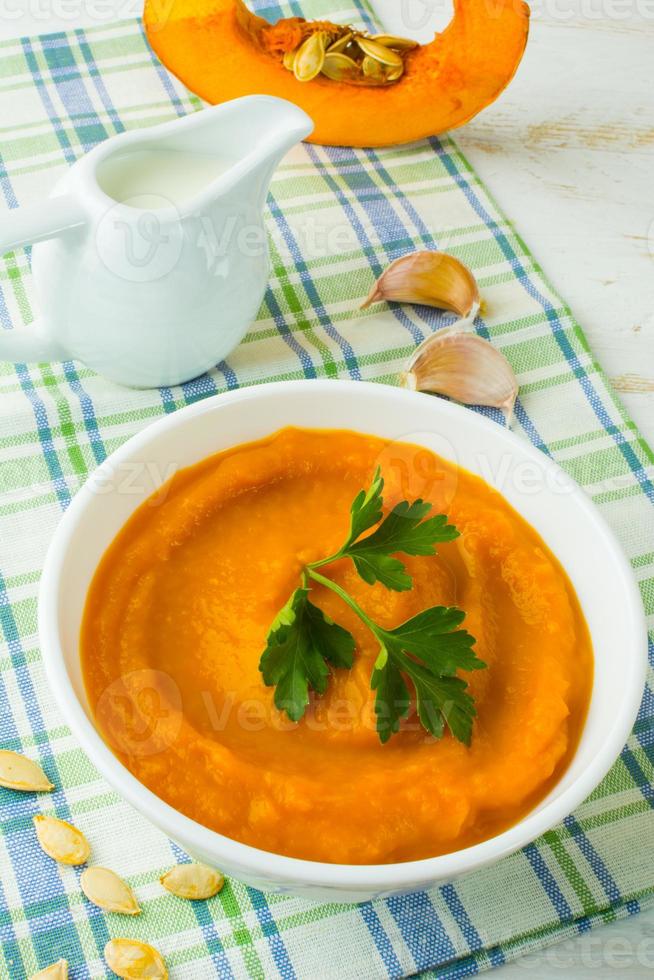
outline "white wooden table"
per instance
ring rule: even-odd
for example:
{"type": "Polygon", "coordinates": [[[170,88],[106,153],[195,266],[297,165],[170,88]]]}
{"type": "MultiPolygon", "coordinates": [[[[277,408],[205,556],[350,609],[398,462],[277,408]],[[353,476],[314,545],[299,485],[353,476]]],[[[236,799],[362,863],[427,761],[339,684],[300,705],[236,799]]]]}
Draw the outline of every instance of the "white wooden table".
{"type": "MultiPolygon", "coordinates": [[[[576,314],[595,353],[650,445],[654,445],[654,0],[535,0],[530,40],[519,73],[500,100],[456,134],[456,140],[576,314]]],[[[527,957],[498,971],[503,980],[578,980],[627,976],[631,980],[654,977],[654,910],[527,957]]],[[[85,26],[140,14],[140,0],[0,0],[0,39],[85,26]]],[[[375,0],[389,30],[426,39],[435,26],[444,26],[451,13],[451,0],[375,0]]]]}

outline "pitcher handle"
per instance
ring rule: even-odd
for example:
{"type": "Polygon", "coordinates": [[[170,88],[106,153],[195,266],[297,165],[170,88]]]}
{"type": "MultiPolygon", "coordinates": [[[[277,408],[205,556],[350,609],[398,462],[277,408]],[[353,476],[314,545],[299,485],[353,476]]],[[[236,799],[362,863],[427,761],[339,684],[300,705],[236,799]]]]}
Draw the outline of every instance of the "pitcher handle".
{"type": "MultiPolygon", "coordinates": [[[[86,217],[77,202],[71,196],[57,196],[41,203],[4,212],[0,218],[0,255],[26,245],[52,238],[86,222],[86,217]]],[[[54,339],[48,336],[41,323],[38,319],[25,328],[6,330],[0,329],[0,360],[16,363],[37,362],[66,359],[67,355],[54,339]]]]}

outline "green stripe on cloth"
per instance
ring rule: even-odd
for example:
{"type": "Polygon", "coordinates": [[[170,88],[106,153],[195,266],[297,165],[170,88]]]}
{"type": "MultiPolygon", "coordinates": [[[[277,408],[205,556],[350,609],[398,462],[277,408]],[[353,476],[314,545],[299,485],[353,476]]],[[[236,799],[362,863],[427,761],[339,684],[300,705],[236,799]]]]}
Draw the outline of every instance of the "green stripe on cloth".
{"type": "MultiPolygon", "coordinates": [[[[47,544],[64,508],[97,463],[150,421],[200,398],[234,387],[282,378],[345,377],[395,384],[404,360],[424,336],[452,322],[450,315],[417,307],[357,312],[359,303],[387,261],[418,247],[446,249],[471,264],[482,286],[486,308],[475,327],[511,360],[522,384],[515,429],[570,471],[598,503],[631,557],[650,615],[654,614],[654,499],[652,454],[609,388],[573,316],[450,138],[444,137],[394,149],[354,150],[305,145],[289,154],[273,180],[267,215],[274,269],[263,307],[242,345],[210,374],[173,390],[133,391],[118,388],[76,363],[29,366],[0,363],[0,745],[37,756],[60,789],[48,803],[89,833],[98,863],[117,868],[138,890],[145,914],[130,925],[130,934],[154,941],[166,955],[174,977],[386,978],[423,972],[430,977],[463,977],[640,909],[652,896],[654,856],[652,729],[654,706],[649,685],[637,725],[615,768],[573,817],[519,854],[449,885],[424,893],[356,907],[322,905],[287,896],[263,895],[232,880],[213,901],[186,905],[168,900],[157,884],[163,869],[187,856],[118,798],[99,777],[64,725],[44,678],[35,624],[38,578],[47,544]]],[[[135,21],[0,44],[0,188],[5,208],[38,201],[81,153],[115,132],[152,125],[198,109],[201,104],[156,63],[135,21]]],[[[81,899],[76,871],[54,865],[35,846],[30,819],[41,802],[0,790],[0,977],[22,980],[61,955],[70,961],[72,979],[105,975],[101,952],[107,938],[125,928],[81,899]]],[[[0,258],[0,328],[11,329],[29,322],[37,312],[27,253],[0,258]]],[[[303,6],[316,16],[327,11],[337,20],[369,22],[369,13],[344,2],[313,1],[303,6]]],[[[276,3],[256,4],[270,18],[280,11],[276,3]]],[[[296,2],[283,11],[300,13],[296,2]]]]}

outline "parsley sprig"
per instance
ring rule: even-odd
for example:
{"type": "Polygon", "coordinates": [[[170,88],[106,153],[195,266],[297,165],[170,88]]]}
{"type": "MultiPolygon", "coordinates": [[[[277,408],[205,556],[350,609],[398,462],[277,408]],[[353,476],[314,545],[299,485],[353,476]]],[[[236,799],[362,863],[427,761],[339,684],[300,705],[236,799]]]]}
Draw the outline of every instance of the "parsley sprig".
{"type": "Polygon", "coordinates": [[[302,581],[273,621],[259,667],[266,685],[275,687],[274,703],[294,721],[299,721],[307,709],[310,690],[324,695],[333,668],[351,669],[355,646],[353,636],[324,613],[309,598],[313,582],[331,590],[351,608],[374,635],[380,647],[371,677],[379,739],[384,743],[399,730],[401,720],[409,714],[413,694],[420,723],[433,737],[442,738],[446,725],[454,737],[469,745],[475,711],[473,699],[467,692],[467,683],[456,674],[458,670],[470,671],[486,667],[471,650],[476,640],[464,629],[459,629],[466,614],[456,607],[435,606],[425,610],[391,630],[376,624],[346,590],[318,570],[339,559],[350,558],[361,578],[369,585],[379,582],[393,591],[406,591],[412,588],[412,580],[398,554],[425,556],[436,554],[436,544],[453,540],[460,534],[443,514],[427,517],[432,505],[421,500],[399,502],[383,517],[383,479],[378,468],[368,489],[360,491],[351,507],[350,528],[344,544],[333,554],[303,567],[302,581]]]}

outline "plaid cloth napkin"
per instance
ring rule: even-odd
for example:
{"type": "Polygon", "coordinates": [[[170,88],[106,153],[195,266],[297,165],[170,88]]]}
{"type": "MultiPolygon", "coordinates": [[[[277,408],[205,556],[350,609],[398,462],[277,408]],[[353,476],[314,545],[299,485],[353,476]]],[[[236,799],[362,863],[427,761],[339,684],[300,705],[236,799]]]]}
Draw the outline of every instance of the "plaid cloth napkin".
{"type": "MultiPolygon", "coordinates": [[[[61,956],[69,959],[72,979],[107,976],[101,952],[108,937],[126,933],[154,942],[166,955],[174,978],[386,978],[422,972],[433,977],[463,977],[576,933],[638,911],[654,890],[653,697],[649,685],[635,730],[612,772],[577,812],[530,847],[496,865],[432,891],[355,907],[317,904],[289,896],[263,895],[232,880],[208,903],[184,903],[164,894],[157,881],[164,868],[187,857],[120,799],[99,777],[66,727],[43,676],[36,625],[37,585],[46,547],[64,508],[90,471],[110,452],[154,418],[212,393],[273,378],[349,377],[390,383],[417,342],[453,319],[438,312],[406,308],[358,314],[358,303],[386,262],[414,248],[446,248],[474,268],[487,305],[476,327],[510,358],[522,383],[516,428],[582,483],[614,527],[633,563],[649,613],[654,609],[654,493],[651,452],[609,388],[569,311],[450,138],[379,151],[302,146],[289,155],[273,181],[268,214],[274,270],[265,303],[242,345],[210,374],[178,388],[139,392],[118,388],[77,364],[0,365],[0,745],[38,757],[58,788],[52,796],[36,798],[0,790],[0,977],[21,980],[61,956]],[[81,897],[76,870],[55,865],[36,846],[30,818],[41,809],[71,820],[88,833],[97,863],[115,868],[137,889],[145,913],[135,921],[104,914],[81,897]]],[[[136,21],[0,44],[0,180],[4,208],[37,201],[77,157],[114,133],[167,120],[201,107],[153,58],[136,21]]],[[[0,260],[0,325],[10,330],[35,316],[28,254],[21,251],[0,260]]],[[[314,0],[305,9],[348,22],[363,16],[345,3],[314,0]]]]}

